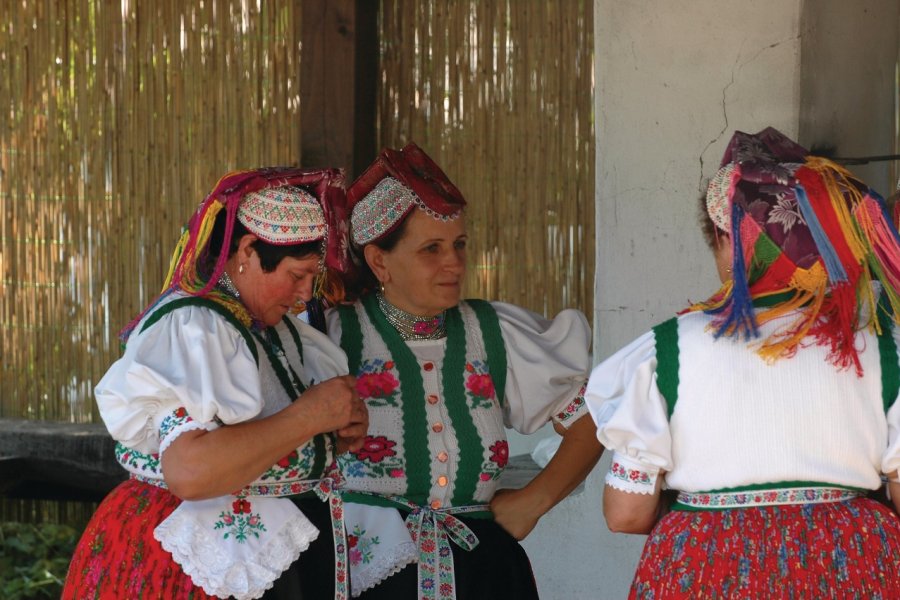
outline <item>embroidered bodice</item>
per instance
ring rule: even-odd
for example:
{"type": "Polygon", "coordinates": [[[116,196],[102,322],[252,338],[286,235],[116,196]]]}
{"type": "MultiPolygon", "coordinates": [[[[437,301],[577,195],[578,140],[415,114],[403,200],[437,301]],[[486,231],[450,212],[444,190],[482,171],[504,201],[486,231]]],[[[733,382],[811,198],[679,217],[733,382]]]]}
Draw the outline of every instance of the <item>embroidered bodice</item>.
{"type": "Polygon", "coordinates": [[[338,459],[349,489],[401,496],[415,503],[437,508],[489,502],[496,490],[499,477],[508,460],[505,425],[528,434],[553,418],[566,426],[585,412],[580,393],[588,363],[589,328],[578,311],[565,311],[553,322],[507,304],[465,301],[445,315],[446,339],[402,342],[392,331],[372,296],[364,301],[329,313],[329,335],[344,347],[360,393],[369,407],[369,434],[363,449],[354,455],[345,455],[338,459]]]}

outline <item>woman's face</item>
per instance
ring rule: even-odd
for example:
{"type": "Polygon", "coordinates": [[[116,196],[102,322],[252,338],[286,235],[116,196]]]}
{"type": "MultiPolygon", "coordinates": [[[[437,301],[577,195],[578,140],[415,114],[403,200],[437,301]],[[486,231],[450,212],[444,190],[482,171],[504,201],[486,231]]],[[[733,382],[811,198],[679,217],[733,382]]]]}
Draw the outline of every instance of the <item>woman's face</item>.
{"type": "Polygon", "coordinates": [[[320,257],[315,254],[302,258],[284,257],[274,270],[267,273],[263,271],[257,253],[251,247],[248,254],[240,248],[235,255],[244,257],[244,273],[239,272],[239,263],[228,271],[241,296],[241,300],[253,316],[269,326],[277,324],[290,309],[299,301],[308,301],[312,298],[314,278],[319,271],[320,257]]]}
{"type": "Polygon", "coordinates": [[[376,276],[384,285],[384,293],[387,300],[399,308],[420,316],[433,316],[460,303],[461,288],[466,268],[466,249],[467,239],[464,215],[446,222],[435,219],[417,208],[407,218],[404,233],[392,250],[384,251],[373,245],[366,246],[366,257],[376,276]]]}

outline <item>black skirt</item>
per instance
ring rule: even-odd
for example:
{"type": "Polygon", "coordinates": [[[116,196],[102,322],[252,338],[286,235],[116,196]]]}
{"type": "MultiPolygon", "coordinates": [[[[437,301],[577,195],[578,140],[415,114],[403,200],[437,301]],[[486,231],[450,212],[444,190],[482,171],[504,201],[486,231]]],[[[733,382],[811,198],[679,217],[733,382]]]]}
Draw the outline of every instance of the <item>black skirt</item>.
{"type": "MultiPolygon", "coordinates": [[[[521,545],[494,521],[457,515],[477,536],[479,543],[473,550],[467,551],[450,542],[454,562],[457,600],[492,600],[506,597],[527,600],[539,598],[529,559],[521,545]]],[[[268,600],[295,600],[299,598],[306,600],[326,600],[334,597],[334,550],[328,505],[314,497],[293,498],[306,517],[320,530],[320,535],[301,556],[281,576],[263,597],[268,600]]],[[[415,600],[418,596],[417,565],[411,564],[361,595],[360,600],[415,600]]]]}

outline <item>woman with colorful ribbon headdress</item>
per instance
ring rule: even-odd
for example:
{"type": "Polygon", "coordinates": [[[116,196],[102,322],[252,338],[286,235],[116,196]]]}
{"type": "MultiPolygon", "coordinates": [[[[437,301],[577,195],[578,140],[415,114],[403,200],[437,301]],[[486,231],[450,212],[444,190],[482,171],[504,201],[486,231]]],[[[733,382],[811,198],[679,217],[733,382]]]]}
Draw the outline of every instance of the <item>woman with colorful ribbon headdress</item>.
{"type": "Polygon", "coordinates": [[[100,413],[117,444],[116,458],[130,476],[100,504],[75,551],[64,590],[64,598],[224,598],[295,597],[325,587],[336,597],[346,597],[344,584],[320,567],[334,564],[333,530],[342,530],[334,457],[343,451],[359,449],[366,431],[367,413],[354,388],[343,352],[319,331],[289,314],[297,303],[311,301],[315,281],[328,268],[341,271],[346,264],[345,192],[341,170],[273,168],[227,174],[198,209],[177,247],[163,293],[123,331],[124,353],[94,389],[100,413]],[[310,521],[322,514],[336,517],[324,532],[310,521]]]}
{"type": "Polygon", "coordinates": [[[707,193],[705,223],[723,286],[708,300],[657,326],[594,369],[585,395],[602,443],[615,451],[604,491],[604,514],[612,531],[650,534],[631,588],[631,597],[831,597],[888,598],[900,593],[900,482],[900,368],[897,326],[900,291],[900,239],[881,198],[841,166],[813,155],[771,127],[755,135],[735,133],[707,193]],[[895,511],[866,496],[882,486],[888,478],[895,511]],[[662,488],[678,494],[669,512],[659,519],[662,488]]]}
{"type": "Polygon", "coordinates": [[[466,264],[465,199],[438,166],[414,143],[400,150],[386,149],[348,190],[353,248],[358,251],[362,272],[349,287],[360,296],[354,304],[342,306],[326,314],[329,335],[345,349],[358,392],[368,406],[371,427],[362,448],[338,459],[345,480],[346,525],[349,535],[351,592],[363,598],[535,598],[537,593],[528,558],[518,542],[530,532],[540,518],[584,479],[602,452],[581,397],[589,368],[590,331],[584,315],[574,310],[563,311],[553,321],[509,304],[460,299],[466,264]],[[559,451],[538,477],[523,489],[498,491],[498,481],[510,458],[504,425],[529,434],[550,421],[563,436],[559,451]]]}

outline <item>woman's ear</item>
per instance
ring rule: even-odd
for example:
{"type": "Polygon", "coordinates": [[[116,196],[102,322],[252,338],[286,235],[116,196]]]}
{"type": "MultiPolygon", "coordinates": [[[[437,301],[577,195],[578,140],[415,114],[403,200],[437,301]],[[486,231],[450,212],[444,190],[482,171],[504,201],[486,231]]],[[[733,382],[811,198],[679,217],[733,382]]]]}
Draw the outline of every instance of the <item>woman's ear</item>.
{"type": "Polygon", "coordinates": [[[253,244],[259,239],[254,234],[248,233],[242,236],[239,242],[236,254],[237,254],[241,263],[248,261],[255,251],[253,244]]]}
{"type": "Polygon", "coordinates": [[[374,244],[367,244],[363,249],[364,257],[368,265],[379,282],[383,284],[390,281],[389,271],[385,263],[385,251],[374,244]]]}

